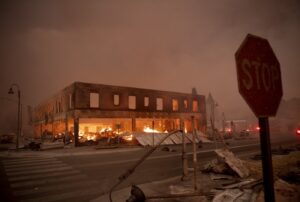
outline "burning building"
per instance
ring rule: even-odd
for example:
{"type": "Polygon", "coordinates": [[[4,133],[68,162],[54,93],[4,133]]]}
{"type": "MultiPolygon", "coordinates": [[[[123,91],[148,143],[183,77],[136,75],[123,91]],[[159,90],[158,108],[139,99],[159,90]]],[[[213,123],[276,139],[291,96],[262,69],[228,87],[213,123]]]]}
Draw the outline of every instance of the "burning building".
{"type": "Polygon", "coordinates": [[[102,138],[107,138],[119,136],[127,137],[129,141],[136,132],[143,133],[162,133],[180,129],[180,124],[184,122],[184,129],[188,132],[192,132],[192,120],[194,120],[194,128],[205,133],[206,125],[205,96],[197,94],[195,90],[190,94],[155,90],[87,83],[79,82],[75,82],[62,90],[45,102],[37,106],[34,111],[34,117],[35,137],[42,137],[46,135],[55,137],[64,134],[69,134],[76,146],[87,141],[98,141],[102,138]]]}

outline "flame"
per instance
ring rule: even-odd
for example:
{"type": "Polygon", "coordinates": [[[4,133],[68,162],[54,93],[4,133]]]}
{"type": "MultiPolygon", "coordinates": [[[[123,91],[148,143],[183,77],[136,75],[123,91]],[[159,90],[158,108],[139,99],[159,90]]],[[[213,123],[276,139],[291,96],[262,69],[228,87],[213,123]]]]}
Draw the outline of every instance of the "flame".
{"type": "Polygon", "coordinates": [[[127,141],[132,141],[133,139],[133,135],[131,134],[127,136],[123,136],[123,139],[127,141]]]}
{"type": "Polygon", "coordinates": [[[110,127],[106,127],[108,128],[103,128],[100,130],[100,134],[102,132],[112,131],[112,128],[110,127]]]}
{"type": "Polygon", "coordinates": [[[81,138],[84,134],[84,132],[82,130],[79,130],[79,134],[78,134],[81,138]]]}
{"type": "Polygon", "coordinates": [[[149,128],[151,127],[145,126],[143,131],[147,133],[160,133],[160,132],[154,129],[149,128]]]}
{"type": "Polygon", "coordinates": [[[96,136],[94,135],[87,135],[87,140],[91,140],[95,141],[96,140],[96,136]]]}

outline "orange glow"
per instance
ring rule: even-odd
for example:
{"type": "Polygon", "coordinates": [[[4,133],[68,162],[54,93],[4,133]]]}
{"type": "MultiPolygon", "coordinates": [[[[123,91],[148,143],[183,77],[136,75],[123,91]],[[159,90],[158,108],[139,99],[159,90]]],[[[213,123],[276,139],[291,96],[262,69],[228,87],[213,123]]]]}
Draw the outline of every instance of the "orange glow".
{"type": "Polygon", "coordinates": [[[145,126],[143,131],[147,133],[160,133],[160,132],[154,129],[149,128],[151,127],[145,126]]]}
{"type": "Polygon", "coordinates": [[[259,125],[258,127],[257,125],[256,130],[259,131],[260,129],[259,125]]]}

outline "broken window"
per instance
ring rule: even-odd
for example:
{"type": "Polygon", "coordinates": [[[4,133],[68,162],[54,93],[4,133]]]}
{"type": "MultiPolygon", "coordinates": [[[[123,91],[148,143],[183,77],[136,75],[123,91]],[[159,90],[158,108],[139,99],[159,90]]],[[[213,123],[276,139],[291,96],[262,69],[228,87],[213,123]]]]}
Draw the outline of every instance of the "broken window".
{"type": "Polygon", "coordinates": [[[187,109],[188,109],[188,100],[186,98],[184,101],[184,108],[187,109]]]}
{"type": "Polygon", "coordinates": [[[129,109],[136,109],[136,96],[129,96],[129,109]]]}
{"type": "Polygon", "coordinates": [[[119,95],[118,94],[114,94],[114,105],[119,105],[120,103],[119,95]]]}
{"type": "Polygon", "coordinates": [[[198,110],[198,101],[197,100],[193,100],[193,112],[197,112],[198,110]]]}
{"type": "Polygon", "coordinates": [[[163,99],[161,98],[156,98],[156,109],[160,111],[163,110],[163,99]]]}
{"type": "Polygon", "coordinates": [[[148,107],[149,105],[149,97],[144,97],[144,107],[148,107]]]}
{"type": "Polygon", "coordinates": [[[178,100],[176,99],[172,99],[172,110],[174,111],[178,111],[179,107],[178,106],[178,100]]]}
{"type": "Polygon", "coordinates": [[[90,93],[90,108],[98,108],[99,106],[99,93],[90,93]]]}

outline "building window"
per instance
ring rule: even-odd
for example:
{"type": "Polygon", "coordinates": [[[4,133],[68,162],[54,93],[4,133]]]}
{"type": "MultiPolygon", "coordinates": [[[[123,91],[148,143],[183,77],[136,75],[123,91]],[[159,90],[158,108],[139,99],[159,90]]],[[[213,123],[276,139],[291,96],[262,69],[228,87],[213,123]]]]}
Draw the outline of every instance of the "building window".
{"type": "Polygon", "coordinates": [[[120,104],[120,96],[118,94],[114,94],[114,105],[116,105],[116,106],[120,104]]]}
{"type": "Polygon", "coordinates": [[[185,99],[184,102],[184,108],[187,109],[188,109],[188,100],[185,99]]]}
{"type": "Polygon", "coordinates": [[[179,107],[178,106],[178,100],[176,99],[172,99],[172,110],[174,111],[178,111],[179,107]]]}
{"type": "Polygon", "coordinates": [[[90,93],[90,108],[98,108],[99,106],[99,93],[90,93]]]}
{"type": "Polygon", "coordinates": [[[163,99],[161,98],[156,98],[156,109],[160,111],[163,110],[163,99]]]}
{"type": "Polygon", "coordinates": [[[72,94],[69,94],[69,109],[72,109],[73,105],[72,107],[72,94]]]}
{"type": "Polygon", "coordinates": [[[149,97],[144,97],[144,107],[149,107],[149,97]]]}
{"type": "Polygon", "coordinates": [[[197,100],[193,100],[193,112],[198,112],[198,101],[197,100]]]}
{"type": "Polygon", "coordinates": [[[136,96],[129,96],[129,109],[136,109],[136,96]]]}

